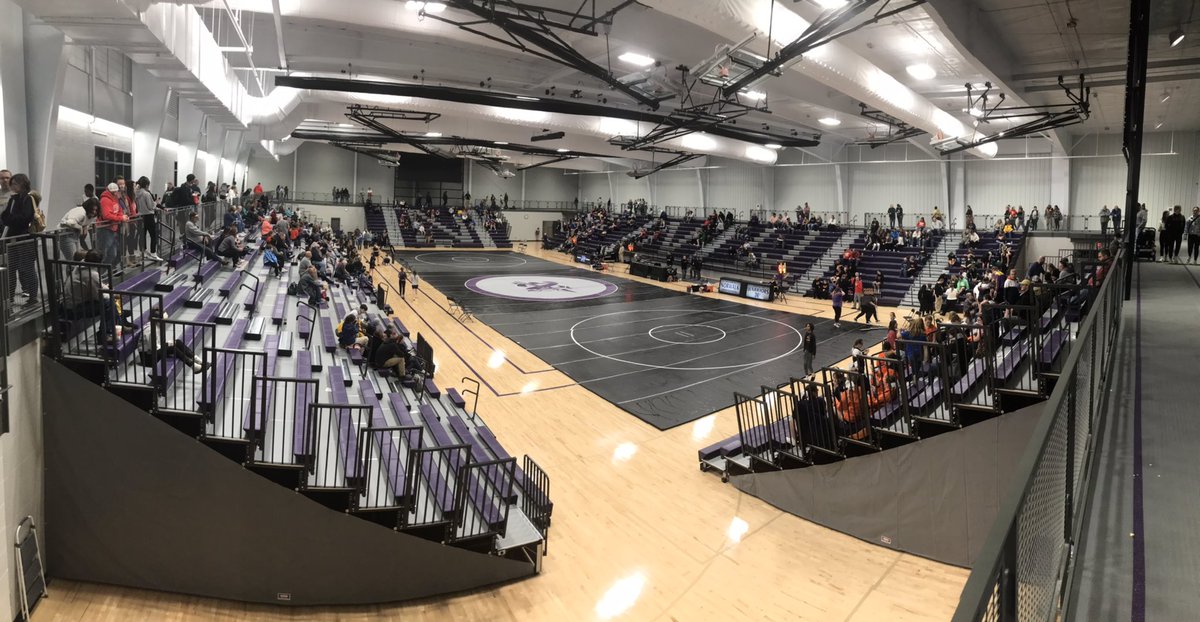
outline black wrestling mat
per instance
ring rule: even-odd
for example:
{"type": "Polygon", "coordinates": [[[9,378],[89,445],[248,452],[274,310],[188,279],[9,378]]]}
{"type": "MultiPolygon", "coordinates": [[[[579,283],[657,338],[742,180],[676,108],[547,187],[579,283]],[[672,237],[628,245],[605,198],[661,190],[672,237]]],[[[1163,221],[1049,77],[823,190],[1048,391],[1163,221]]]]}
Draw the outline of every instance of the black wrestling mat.
{"type": "Polygon", "coordinates": [[[815,367],[831,364],[848,356],[854,339],[862,338],[869,346],[884,337],[883,330],[847,322],[835,330],[831,321],[681,293],[582,268],[577,269],[512,252],[397,252],[425,281],[449,297],[460,300],[479,319],[591,391],[661,430],[671,428],[733,405],[733,393],[758,394],[762,385],[774,386],[803,373],[801,333],[806,322],[814,323],[819,344],[815,367]]]}

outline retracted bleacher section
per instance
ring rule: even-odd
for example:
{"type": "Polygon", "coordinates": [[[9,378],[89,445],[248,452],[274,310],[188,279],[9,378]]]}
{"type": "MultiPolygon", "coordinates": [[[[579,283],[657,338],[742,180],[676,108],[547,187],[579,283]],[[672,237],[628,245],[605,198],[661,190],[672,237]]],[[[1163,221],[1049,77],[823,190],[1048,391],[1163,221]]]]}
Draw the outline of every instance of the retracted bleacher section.
{"type": "Polygon", "coordinates": [[[850,369],[824,368],[808,379],[793,379],[776,387],[763,387],[757,395],[734,394],[739,434],[698,450],[700,470],[719,472],[724,480],[734,475],[811,466],[871,454],[967,426],[1045,400],[1052,391],[1098,285],[1039,284],[1032,287],[1028,305],[985,305],[982,324],[940,324],[931,342],[918,335],[901,334],[895,356],[865,356],[850,369]]]}
{"type": "MultiPolygon", "coordinates": [[[[256,250],[241,272],[213,263],[213,269],[184,270],[190,255],[177,255],[178,261],[127,279],[115,288],[101,287],[102,301],[89,301],[92,284],[112,282],[108,266],[49,260],[54,356],[69,368],[255,473],[329,508],[432,541],[487,554],[518,554],[540,570],[551,510],[548,477],[528,456],[523,463],[508,454],[456,389],[438,387],[431,376],[401,379],[369,367],[359,354],[338,347],[335,328],[347,311],[373,302],[376,293],[346,284],[330,285],[330,301],[315,307],[287,294],[287,283],[297,278],[294,267],[276,284],[256,250]],[[164,291],[155,287],[186,272],[186,279],[164,291]],[[195,352],[195,364],[183,362],[182,350],[195,352]]],[[[413,353],[418,351],[402,321],[374,307],[369,316],[399,329],[413,353]]]]}

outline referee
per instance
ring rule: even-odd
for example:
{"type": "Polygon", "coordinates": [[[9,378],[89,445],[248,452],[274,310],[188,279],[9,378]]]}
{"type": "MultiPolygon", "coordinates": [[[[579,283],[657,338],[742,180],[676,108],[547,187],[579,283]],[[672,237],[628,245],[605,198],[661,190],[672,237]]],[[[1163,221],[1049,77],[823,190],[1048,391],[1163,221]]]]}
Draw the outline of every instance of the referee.
{"type": "Polygon", "coordinates": [[[813,362],[816,354],[817,344],[814,331],[814,327],[812,323],[806,323],[803,335],[803,341],[804,375],[809,376],[814,373],[813,366],[813,362]]]}

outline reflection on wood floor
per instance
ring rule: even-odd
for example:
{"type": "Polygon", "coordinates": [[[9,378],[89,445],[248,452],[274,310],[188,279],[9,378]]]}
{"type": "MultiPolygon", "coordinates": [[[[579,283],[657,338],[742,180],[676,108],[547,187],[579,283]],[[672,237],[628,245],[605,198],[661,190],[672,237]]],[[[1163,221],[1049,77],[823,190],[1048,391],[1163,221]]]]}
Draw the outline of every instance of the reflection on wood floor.
{"type": "MultiPolygon", "coordinates": [[[[418,293],[410,288],[406,302],[390,301],[408,328],[428,337],[437,355],[437,385],[458,387],[467,375],[485,380],[478,411],[512,454],[530,453],[550,475],[555,514],[542,575],[491,590],[389,606],[288,609],[64,581],[51,584],[51,597],[39,606],[33,622],[56,620],[347,620],[401,618],[408,620],[786,620],[949,620],[968,571],[875,546],[786,514],[699,471],[696,450],[738,432],[732,408],[662,433],[582,388],[480,322],[458,325],[447,312],[447,300],[423,282],[418,293]]],[[[831,316],[827,303],[793,296],[791,305],[768,305],[809,315],[831,316]]],[[[566,263],[567,256],[530,250],[531,255],[566,263]]],[[[391,265],[379,271],[395,282],[391,265]]],[[[885,321],[891,308],[879,309],[885,321]]]]}

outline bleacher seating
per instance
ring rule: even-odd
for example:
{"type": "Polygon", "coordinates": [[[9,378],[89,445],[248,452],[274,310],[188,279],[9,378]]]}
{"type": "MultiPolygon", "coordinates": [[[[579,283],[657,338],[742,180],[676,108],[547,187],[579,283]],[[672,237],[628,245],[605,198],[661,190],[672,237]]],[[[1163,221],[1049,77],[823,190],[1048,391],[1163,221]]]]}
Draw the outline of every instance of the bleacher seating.
{"type": "MultiPolygon", "coordinates": [[[[184,344],[205,355],[199,335],[210,330],[224,352],[210,355],[212,365],[194,377],[189,369],[186,401],[197,415],[219,409],[236,412],[236,424],[208,429],[214,443],[243,442],[245,451],[230,456],[257,469],[293,469],[304,464],[313,472],[300,471],[299,490],[317,495],[329,495],[327,465],[336,465],[340,504],[350,512],[373,510],[372,520],[378,521],[379,502],[366,490],[364,481],[377,473],[386,479],[394,497],[387,508],[397,528],[445,542],[483,538],[477,548],[488,551],[534,544],[526,539],[505,539],[505,524],[510,513],[521,512],[527,482],[513,461],[506,466],[514,475],[505,477],[503,469],[484,468],[486,462],[510,459],[478,419],[467,413],[457,390],[440,388],[433,378],[421,378],[412,390],[364,365],[351,374],[351,362],[362,362],[361,351],[338,348],[334,328],[347,311],[374,300],[364,292],[333,284],[329,302],[315,311],[287,294],[286,281],[271,282],[270,270],[252,256],[244,274],[210,261],[196,269],[184,270],[188,256],[176,253],[178,268],[163,266],[127,278],[116,291],[158,301],[172,321],[205,323],[206,328],[183,328],[179,334],[184,344]],[[418,481],[410,473],[408,445],[379,432],[380,443],[361,445],[365,431],[399,426],[419,426],[431,452],[423,454],[418,481]],[[410,486],[427,486],[433,495],[412,493],[406,503],[431,503],[445,519],[445,525],[417,525],[399,502],[410,486]],[[287,397],[283,382],[308,382],[315,376],[320,390],[287,397]],[[308,408],[319,402],[345,406],[330,417],[314,419],[308,408]],[[152,289],[179,274],[185,281],[155,295],[152,289]],[[435,451],[465,451],[465,462],[448,461],[435,451]],[[313,329],[320,333],[318,349],[305,348],[303,341],[313,329]],[[264,364],[251,372],[244,367],[256,352],[264,364]],[[444,469],[450,464],[460,470],[479,470],[461,478],[444,469]],[[271,312],[260,316],[246,308],[254,302],[271,312]],[[471,482],[464,497],[453,492],[463,482],[471,482]],[[370,407],[366,420],[355,419],[357,411],[370,407]],[[470,517],[476,518],[476,527],[467,528],[470,517]],[[462,498],[467,507],[451,507],[462,498]]],[[[131,326],[105,346],[106,354],[90,362],[81,350],[69,359],[82,370],[89,364],[106,369],[99,374],[102,379],[133,377],[126,371],[141,367],[137,352],[151,315],[147,303],[127,319],[131,326]]],[[[171,357],[155,379],[169,394],[184,375],[179,360],[171,357]]],[[[381,316],[407,339],[410,332],[401,318],[381,316]]],[[[54,322],[61,330],[75,330],[76,321],[54,322]]]]}

